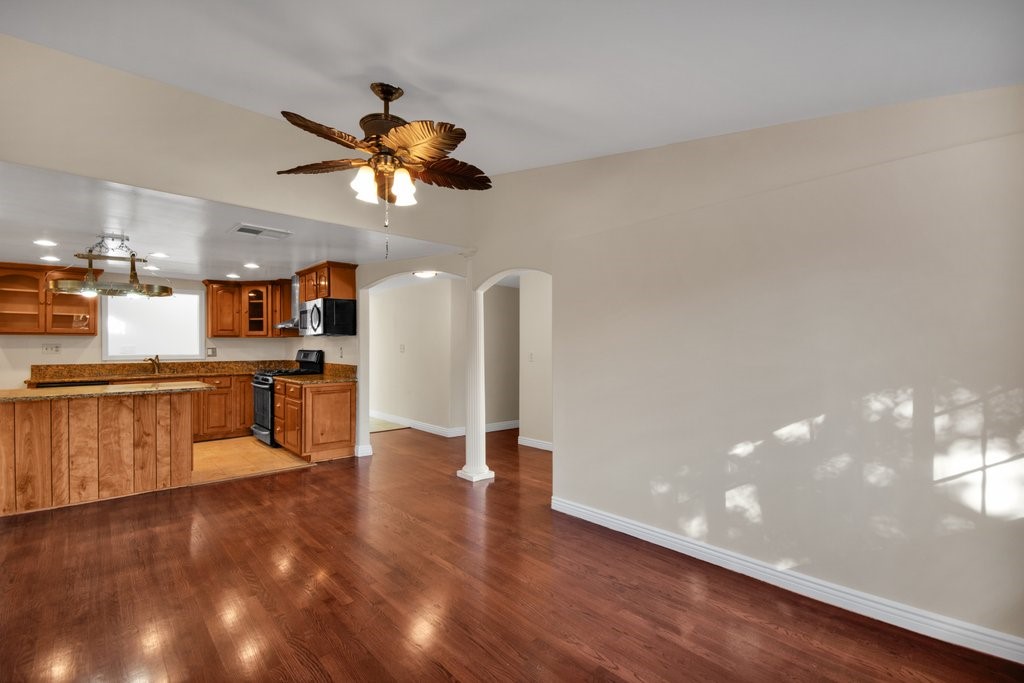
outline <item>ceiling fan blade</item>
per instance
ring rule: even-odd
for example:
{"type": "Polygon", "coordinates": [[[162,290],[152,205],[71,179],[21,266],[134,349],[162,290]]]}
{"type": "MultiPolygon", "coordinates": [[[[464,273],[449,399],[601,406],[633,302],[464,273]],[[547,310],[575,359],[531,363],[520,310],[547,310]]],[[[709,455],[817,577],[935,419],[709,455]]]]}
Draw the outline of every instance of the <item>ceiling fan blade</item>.
{"type": "Polygon", "coordinates": [[[292,112],[282,111],[282,116],[288,121],[297,127],[313,134],[341,145],[350,149],[373,153],[377,151],[376,146],[371,143],[367,143],[350,134],[313,121],[292,112]]]}
{"type": "Polygon", "coordinates": [[[347,170],[369,165],[367,160],[359,159],[341,159],[324,161],[298,166],[290,169],[278,171],[277,174],[315,174],[347,170]]]}
{"type": "Polygon", "coordinates": [[[441,187],[465,190],[485,190],[491,188],[491,181],[482,170],[470,164],[451,158],[443,158],[438,160],[425,163],[421,167],[417,166],[410,169],[413,175],[423,182],[441,187]]]}
{"type": "Polygon", "coordinates": [[[383,145],[393,150],[395,155],[402,159],[422,163],[441,159],[456,148],[466,137],[466,131],[450,123],[427,121],[423,120],[411,122],[395,127],[381,137],[381,141],[383,145]]]}

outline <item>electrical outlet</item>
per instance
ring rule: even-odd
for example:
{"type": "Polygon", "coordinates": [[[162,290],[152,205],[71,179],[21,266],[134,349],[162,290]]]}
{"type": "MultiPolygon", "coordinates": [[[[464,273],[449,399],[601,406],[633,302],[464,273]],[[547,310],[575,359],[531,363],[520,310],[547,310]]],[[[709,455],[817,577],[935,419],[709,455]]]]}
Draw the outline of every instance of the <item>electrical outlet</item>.
{"type": "Polygon", "coordinates": [[[42,344],[41,349],[43,354],[51,355],[60,354],[61,350],[61,344],[42,344]]]}
{"type": "Polygon", "coordinates": [[[207,357],[216,357],[217,355],[217,348],[215,347],[207,347],[206,352],[207,350],[207,357]]]}
{"type": "Polygon", "coordinates": [[[343,346],[339,348],[339,358],[343,358],[344,356],[344,348],[343,346]]]}
{"type": "Polygon", "coordinates": [[[405,353],[405,346],[404,344],[400,344],[400,353],[405,353]]]}
{"type": "Polygon", "coordinates": [[[529,362],[534,362],[534,354],[533,352],[529,352],[529,362]]]}

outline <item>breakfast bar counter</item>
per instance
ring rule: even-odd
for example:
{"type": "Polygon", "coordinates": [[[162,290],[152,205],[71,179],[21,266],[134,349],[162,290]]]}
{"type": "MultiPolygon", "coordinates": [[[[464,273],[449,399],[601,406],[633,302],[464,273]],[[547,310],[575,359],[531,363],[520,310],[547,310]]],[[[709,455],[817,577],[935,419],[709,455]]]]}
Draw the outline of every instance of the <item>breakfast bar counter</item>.
{"type": "Polygon", "coordinates": [[[193,431],[192,426],[192,400],[197,392],[213,390],[209,384],[189,381],[5,390],[0,391],[0,515],[57,507],[182,486],[191,484],[193,431]]]}

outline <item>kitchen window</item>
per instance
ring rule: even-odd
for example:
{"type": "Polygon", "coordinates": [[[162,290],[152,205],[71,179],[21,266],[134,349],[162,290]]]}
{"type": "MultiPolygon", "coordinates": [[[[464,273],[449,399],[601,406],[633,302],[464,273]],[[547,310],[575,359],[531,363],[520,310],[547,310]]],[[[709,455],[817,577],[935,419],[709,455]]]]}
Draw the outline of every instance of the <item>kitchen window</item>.
{"type": "Polygon", "coordinates": [[[192,360],[205,358],[204,299],[203,293],[176,290],[172,296],[151,298],[101,297],[101,312],[102,360],[139,360],[159,354],[165,360],[192,360]]]}

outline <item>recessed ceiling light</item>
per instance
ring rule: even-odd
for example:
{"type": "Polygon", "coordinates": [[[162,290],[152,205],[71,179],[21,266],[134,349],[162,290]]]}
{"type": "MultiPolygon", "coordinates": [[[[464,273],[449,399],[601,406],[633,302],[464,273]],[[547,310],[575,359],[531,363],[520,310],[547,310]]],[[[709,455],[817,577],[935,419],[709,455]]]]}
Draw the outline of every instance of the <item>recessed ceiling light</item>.
{"type": "Polygon", "coordinates": [[[145,270],[152,271],[156,271],[160,270],[160,268],[156,266],[152,265],[147,265],[142,268],[145,270]]]}
{"type": "Polygon", "coordinates": [[[230,279],[239,279],[240,277],[241,276],[235,273],[229,273],[225,276],[230,279]]]}
{"type": "Polygon", "coordinates": [[[39,257],[41,258],[41,260],[49,262],[59,262],[60,258],[55,256],[49,255],[39,257]]]}
{"type": "Polygon", "coordinates": [[[149,256],[155,258],[168,258],[170,257],[166,254],[162,252],[153,252],[155,253],[150,253],[149,256]]]}
{"type": "Polygon", "coordinates": [[[248,269],[256,269],[260,268],[259,264],[253,263],[252,262],[244,264],[244,267],[248,269]]]}
{"type": "Polygon", "coordinates": [[[44,239],[34,240],[33,244],[40,246],[49,247],[54,247],[59,245],[55,242],[50,240],[44,239]]]}
{"type": "Polygon", "coordinates": [[[413,273],[416,277],[425,279],[432,278],[437,275],[437,271],[417,271],[413,273]]]}

